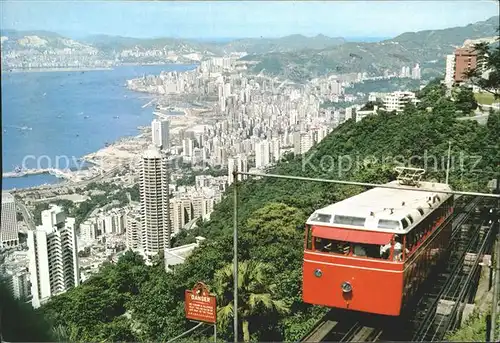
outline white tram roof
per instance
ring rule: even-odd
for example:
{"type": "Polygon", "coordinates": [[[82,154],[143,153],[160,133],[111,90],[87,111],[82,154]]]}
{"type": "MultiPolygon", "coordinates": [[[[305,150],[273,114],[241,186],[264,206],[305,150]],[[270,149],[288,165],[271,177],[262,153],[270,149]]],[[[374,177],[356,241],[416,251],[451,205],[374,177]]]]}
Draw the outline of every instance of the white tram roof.
{"type": "Polygon", "coordinates": [[[307,225],[316,225],[340,227],[344,228],[359,229],[403,234],[409,231],[431,212],[452,195],[448,193],[438,193],[434,191],[451,191],[449,185],[440,183],[420,182],[420,188],[430,191],[414,191],[415,187],[402,185],[397,181],[393,181],[385,185],[395,186],[399,189],[377,187],[317,210],[307,220],[307,225]]]}

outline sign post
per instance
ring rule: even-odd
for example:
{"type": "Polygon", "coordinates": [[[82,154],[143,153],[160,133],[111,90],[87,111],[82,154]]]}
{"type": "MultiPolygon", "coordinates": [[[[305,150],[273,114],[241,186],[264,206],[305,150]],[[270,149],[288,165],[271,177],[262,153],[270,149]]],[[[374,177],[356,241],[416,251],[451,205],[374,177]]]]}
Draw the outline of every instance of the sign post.
{"type": "Polygon", "coordinates": [[[202,282],[197,282],[192,290],[185,290],[185,312],[186,318],[190,320],[214,325],[214,340],[216,343],[216,336],[217,332],[216,329],[217,315],[216,296],[209,293],[208,287],[202,282]]]}

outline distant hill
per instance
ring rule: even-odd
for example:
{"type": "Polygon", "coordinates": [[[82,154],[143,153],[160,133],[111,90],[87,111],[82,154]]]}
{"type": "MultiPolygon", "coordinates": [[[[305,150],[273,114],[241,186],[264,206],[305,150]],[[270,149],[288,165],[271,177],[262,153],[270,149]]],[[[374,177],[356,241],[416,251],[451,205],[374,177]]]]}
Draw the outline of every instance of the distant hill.
{"type": "Polygon", "coordinates": [[[222,48],[229,52],[236,51],[245,51],[250,54],[257,53],[286,52],[305,49],[323,49],[345,43],[345,39],[341,37],[330,37],[323,35],[319,35],[312,37],[308,37],[297,34],[278,38],[257,38],[241,39],[230,42],[224,45],[222,48]]]}
{"type": "Polygon", "coordinates": [[[288,52],[278,52],[247,56],[243,59],[260,61],[254,67],[253,71],[283,76],[295,80],[299,80],[311,78],[328,73],[370,72],[378,74],[382,74],[385,69],[395,69],[407,65],[412,65],[416,63],[424,64],[430,61],[440,60],[453,51],[456,46],[461,46],[466,39],[496,36],[498,27],[499,17],[495,16],[485,21],[479,22],[462,27],[457,27],[439,30],[430,30],[404,33],[392,39],[374,43],[361,43],[349,42],[339,45],[315,51],[303,50],[288,52]]]}
{"type": "Polygon", "coordinates": [[[40,30],[32,31],[1,30],[2,44],[2,48],[7,50],[24,49],[37,49],[39,50],[73,48],[78,49],[89,49],[91,47],[80,42],[63,36],[53,32],[40,30]]]}
{"type": "Polygon", "coordinates": [[[83,41],[105,51],[127,49],[131,49],[136,47],[147,48],[180,50],[184,52],[199,52],[208,51],[213,53],[220,54],[243,51],[252,54],[259,54],[273,52],[286,52],[304,49],[322,49],[344,43],[344,39],[339,37],[333,38],[322,35],[318,35],[314,37],[308,37],[300,35],[292,35],[279,38],[250,38],[238,39],[222,42],[199,41],[194,39],[186,39],[166,38],[144,39],[115,36],[97,35],[86,38],[83,41]]]}

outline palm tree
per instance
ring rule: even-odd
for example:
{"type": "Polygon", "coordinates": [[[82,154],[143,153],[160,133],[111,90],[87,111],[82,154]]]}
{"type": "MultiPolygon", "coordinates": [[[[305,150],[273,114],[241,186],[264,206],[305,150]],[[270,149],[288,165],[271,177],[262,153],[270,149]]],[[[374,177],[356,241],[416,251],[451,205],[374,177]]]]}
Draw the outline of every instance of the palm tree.
{"type": "MultiPolygon", "coordinates": [[[[253,315],[260,314],[267,312],[275,311],[281,314],[285,314],[289,312],[289,306],[282,300],[276,300],[274,293],[276,285],[271,282],[268,265],[262,262],[246,261],[238,263],[238,314],[242,324],[243,338],[244,342],[250,342],[250,319],[253,315]]],[[[233,264],[227,264],[215,274],[215,289],[218,299],[220,305],[218,311],[218,318],[222,326],[227,325],[233,316],[233,309],[234,305],[233,300],[233,264]]]]}

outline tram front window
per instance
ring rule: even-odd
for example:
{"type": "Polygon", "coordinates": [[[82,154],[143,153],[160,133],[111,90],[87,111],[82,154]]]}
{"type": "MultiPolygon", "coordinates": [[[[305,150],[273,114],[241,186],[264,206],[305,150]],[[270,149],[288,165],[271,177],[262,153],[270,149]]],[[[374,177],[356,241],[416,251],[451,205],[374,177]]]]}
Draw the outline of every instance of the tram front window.
{"type": "Polygon", "coordinates": [[[376,258],[380,258],[380,246],[371,244],[356,244],[354,245],[353,246],[353,254],[354,256],[365,257],[376,258]]]}
{"type": "Polygon", "coordinates": [[[339,241],[328,239],[318,237],[314,237],[314,250],[316,251],[348,255],[350,250],[350,244],[347,242],[339,241]]]}

